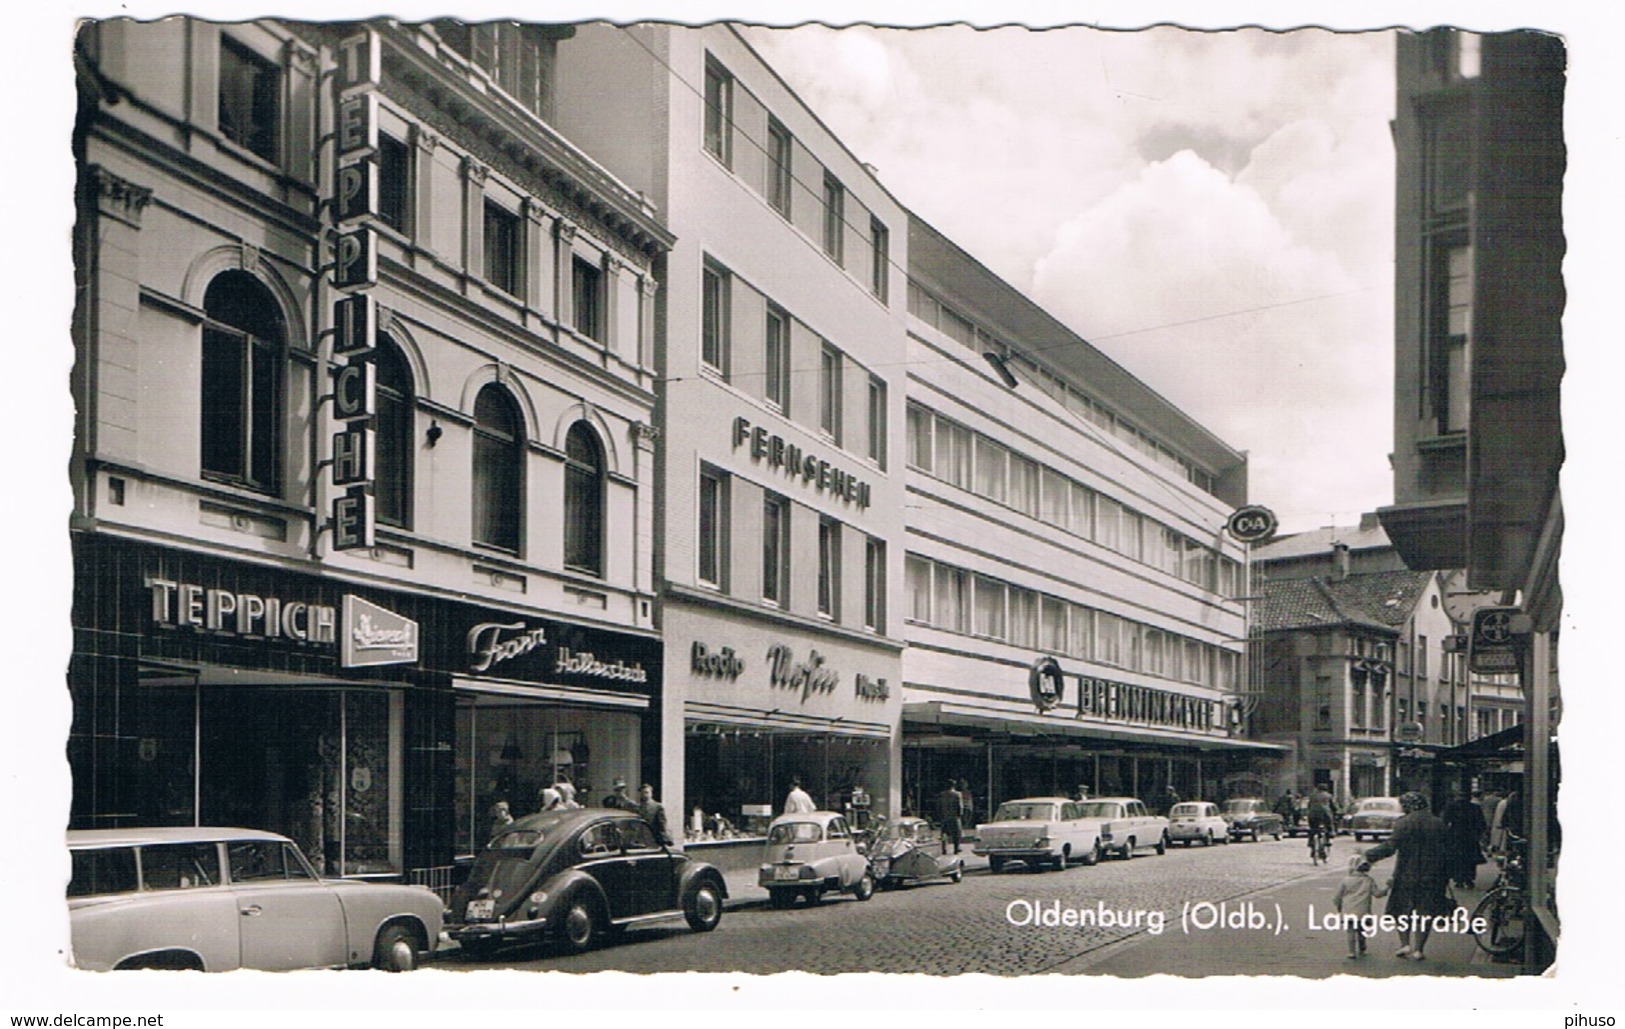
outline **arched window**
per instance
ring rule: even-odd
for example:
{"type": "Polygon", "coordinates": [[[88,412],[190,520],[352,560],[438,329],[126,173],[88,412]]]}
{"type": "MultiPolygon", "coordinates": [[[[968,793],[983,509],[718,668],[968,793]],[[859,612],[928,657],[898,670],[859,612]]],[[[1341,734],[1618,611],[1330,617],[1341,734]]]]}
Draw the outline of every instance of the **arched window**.
{"type": "Polygon", "coordinates": [[[564,532],[564,558],[566,566],[598,575],[603,574],[604,498],[604,463],[603,450],[596,432],[585,422],[577,422],[568,431],[566,441],[564,532]]]}
{"type": "Polygon", "coordinates": [[[410,527],[414,455],[414,393],[411,370],[401,349],[386,337],[381,340],[375,356],[377,397],[375,486],[376,518],[379,523],[404,528],[410,527]]]}
{"type": "Polygon", "coordinates": [[[240,271],[227,271],[214,278],[205,292],[201,363],[201,469],[203,476],[275,494],[280,486],[285,350],[283,314],[267,289],[250,274],[240,271]]]}
{"type": "Polygon", "coordinates": [[[523,523],[523,462],[525,447],[522,421],[514,400],[506,390],[494,384],[487,384],[477,395],[474,408],[473,473],[473,542],[517,553],[520,548],[521,527],[523,523]]]}

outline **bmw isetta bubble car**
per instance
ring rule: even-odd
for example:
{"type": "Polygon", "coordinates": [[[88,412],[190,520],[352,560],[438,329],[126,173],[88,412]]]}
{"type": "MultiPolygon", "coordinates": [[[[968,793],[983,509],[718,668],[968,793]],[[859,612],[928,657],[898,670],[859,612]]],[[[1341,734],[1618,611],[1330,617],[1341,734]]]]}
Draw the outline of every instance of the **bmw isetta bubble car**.
{"type": "Polygon", "coordinates": [[[875,882],[868,856],[842,814],[829,811],[783,814],[770,823],[763,860],[759,870],[759,885],[767,890],[774,908],[789,908],[799,896],[810,905],[819,903],[826,892],[850,892],[858,901],[866,901],[874,894],[875,882]]]}
{"type": "Polygon", "coordinates": [[[964,875],[964,862],[961,857],[943,853],[941,831],[925,819],[916,817],[902,817],[879,828],[870,847],[869,857],[876,884],[880,889],[890,889],[914,883],[942,880],[958,883],[964,875]]]}

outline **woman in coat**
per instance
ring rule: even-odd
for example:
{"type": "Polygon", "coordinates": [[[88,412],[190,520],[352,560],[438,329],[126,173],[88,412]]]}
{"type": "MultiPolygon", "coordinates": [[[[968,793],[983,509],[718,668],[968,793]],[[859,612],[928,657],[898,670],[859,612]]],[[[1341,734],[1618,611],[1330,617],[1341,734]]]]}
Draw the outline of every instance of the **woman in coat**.
{"type": "MultiPolygon", "coordinates": [[[[1450,835],[1445,822],[1429,810],[1427,799],[1419,793],[1408,792],[1399,799],[1405,814],[1395,821],[1390,839],[1364,852],[1364,857],[1372,863],[1397,854],[1386,910],[1389,916],[1409,916],[1413,923],[1420,917],[1448,915],[1453,907],[1448,888],[1450,879],[1449,858],[1450,835]]],[[[1398,931],[1401,945],[1395,957],[1421,961],[1431,927],[1426,923],[1398,931]]]]}
{"type": "Polygon", "coordinates": [[[1450,880],[1458,887],[1470,889],[1475,886],[1478,866],[1482,860],[1481,839],[1485,835],[1486,827],[1481,808],[1457,790],[1443,812],[1443,818],[1449,829],[1450,880]]]}

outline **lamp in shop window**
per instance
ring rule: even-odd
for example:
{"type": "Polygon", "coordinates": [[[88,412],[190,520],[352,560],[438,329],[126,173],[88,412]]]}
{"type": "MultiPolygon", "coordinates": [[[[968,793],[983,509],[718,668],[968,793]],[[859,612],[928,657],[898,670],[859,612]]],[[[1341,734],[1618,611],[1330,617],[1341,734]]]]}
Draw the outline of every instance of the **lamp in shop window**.
{"type": "Polygon", "coordinates": [[[500,754],[500,760],[506,762],[517,762],[523,759],[523,755],[517,744],[516,737],[511,733],[500,754]]]}

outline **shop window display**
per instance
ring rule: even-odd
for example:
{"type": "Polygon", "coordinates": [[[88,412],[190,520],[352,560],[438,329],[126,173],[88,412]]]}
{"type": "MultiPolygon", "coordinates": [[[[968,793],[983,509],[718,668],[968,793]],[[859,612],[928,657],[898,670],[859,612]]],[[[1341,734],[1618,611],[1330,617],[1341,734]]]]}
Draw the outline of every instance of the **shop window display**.
{"type": "Polygon", "coordinates": [[[818,809],[845,812],[858,824],[872,814],[884,814],[876,799],[886,793],[888,749],[884,741],[861,737],[771,731],[743,726],[693,723],[688,728],[685,750],[686,835],[689,842],[762,837],[773,817],[783,812],[786,797],[797,778],[818,809]]]}

